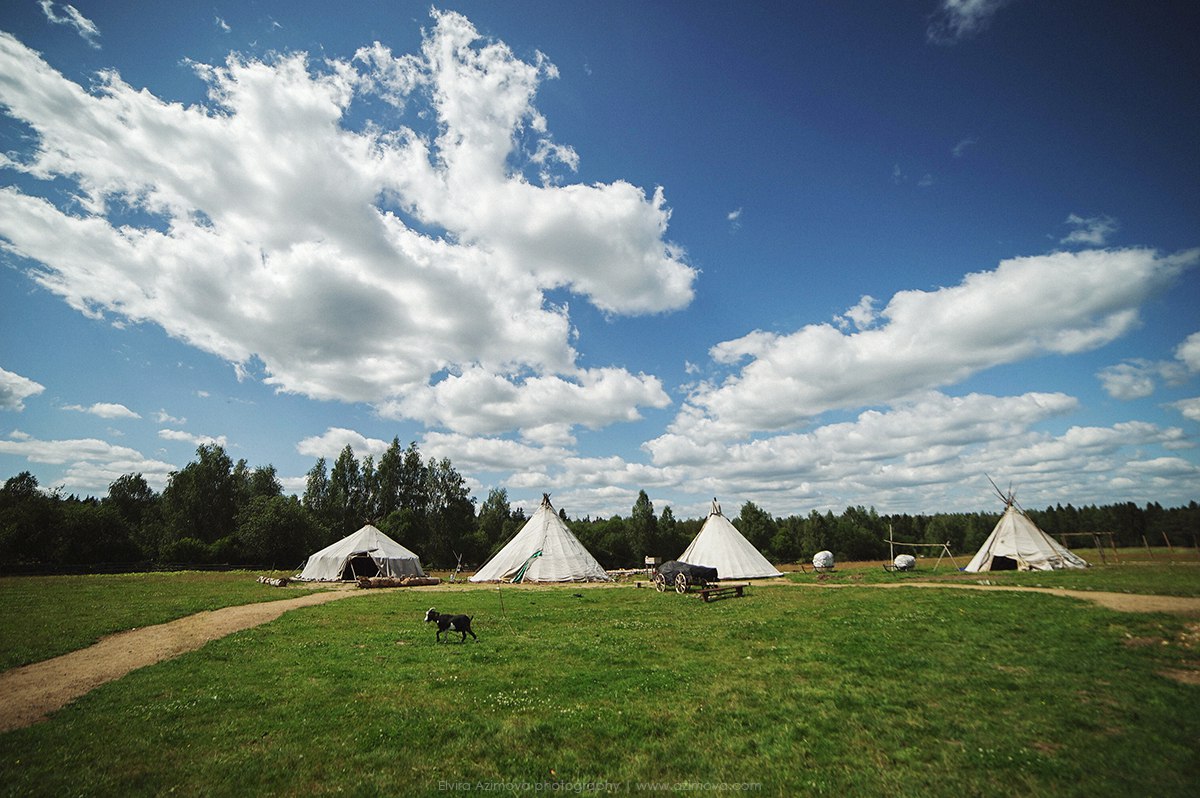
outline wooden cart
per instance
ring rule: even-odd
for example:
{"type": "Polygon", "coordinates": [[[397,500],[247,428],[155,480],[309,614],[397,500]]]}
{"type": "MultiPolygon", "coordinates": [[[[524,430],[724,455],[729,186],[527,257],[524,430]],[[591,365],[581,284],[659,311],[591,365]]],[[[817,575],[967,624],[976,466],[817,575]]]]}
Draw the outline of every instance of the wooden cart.
{"type": "Polygon", "coordinates": [[[677,593],[684,594],[695,588],[703,589],[718,580],[717,570],[711,567],[695,565],[680,561],[673,560],[662,564],[656,569],[653,579],[656,589],[661,593],[673,587],[677,593]]]}

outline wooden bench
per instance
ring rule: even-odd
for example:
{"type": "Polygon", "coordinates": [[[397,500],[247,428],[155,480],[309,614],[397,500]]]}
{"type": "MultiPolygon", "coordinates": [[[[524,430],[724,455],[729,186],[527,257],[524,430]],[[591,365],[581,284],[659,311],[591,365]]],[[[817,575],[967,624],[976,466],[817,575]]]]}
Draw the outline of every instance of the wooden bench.
{"type": "Polygon", "coordinates": [[[745,588],[748,586],[744,584],[736,584],[734,585],[726,585],[715,587],[710,587],[699,590],[698,594],[706,603],[712,601],[732,597],[743,597],[745,588]]]}

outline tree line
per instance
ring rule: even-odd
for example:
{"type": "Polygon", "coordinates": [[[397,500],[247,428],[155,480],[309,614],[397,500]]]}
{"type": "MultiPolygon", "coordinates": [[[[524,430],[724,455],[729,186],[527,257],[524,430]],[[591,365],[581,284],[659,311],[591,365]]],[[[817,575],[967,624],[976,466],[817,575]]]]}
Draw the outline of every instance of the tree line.
{"type": "MultiPolygon", "coordinates": [[[[43,491],[33,475],[25,471],[7,480],[0,490],[0,569],[49,570],[100,565],[184,565],[223,564],[284,569],[299,568],[309,554],[349,534],[368,522],[418,554],[427,568],[478,567],[515,534],[527,520],[522,509],[511,507],[505,488],[492,488],[478,508],[463,478],[448,459],[423,458],[415,442],[403,449],[396,438],[381,456],[358,458],[347,445],[331,465],[320,457],[307,474],[303,496],[285,495],[273,465],[251,468],[244,459],[234,462],[219,444],[198,446],[195,459],[170,475],[161,493],[155,492],[140,474],[125,474],[110,484],[107,496],[82,498],[43,491]]],[[[874,508],[848,507],[843,511],[776,517],[748,500],[731,520],[741,533],[773,563],[807,562],[817,551],[828,550],[842,561],[883,559],[889,555],[887,539],[912,543],[948,544],[954,555],[972,555],[993,528],[1001,513],[878,514],[874,508]]],[[[563,508],[559,515],[605,569],[641,567],[645,557],[678,558],[706,519],[677,519],[669,505],[658,514],[643,489],[626,517],[570,519],[563,508]]],[[[1157,503],[1075,507],[1059,505],[1028,513],[1039,526],[1055,537],[1077,533],[1111,533],[1118,546],[1162,545],[1195,545],[1200,528],[1200,506],[1194,501],[1183,507],[1164,508],[1157,503]]]]}

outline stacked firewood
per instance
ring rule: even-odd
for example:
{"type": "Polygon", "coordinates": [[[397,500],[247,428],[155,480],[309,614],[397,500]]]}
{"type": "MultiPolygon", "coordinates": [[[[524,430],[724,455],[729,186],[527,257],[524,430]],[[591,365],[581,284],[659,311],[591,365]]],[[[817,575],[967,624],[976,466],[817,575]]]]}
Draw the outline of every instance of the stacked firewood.
{"type": "Polygon", "coordinates": [[[371,577],[361,576],[356,579],[359,588],[409,587],[438,585],[442,581],[437,577],[418,577],[414,576],[396,577],[371,577]]]}

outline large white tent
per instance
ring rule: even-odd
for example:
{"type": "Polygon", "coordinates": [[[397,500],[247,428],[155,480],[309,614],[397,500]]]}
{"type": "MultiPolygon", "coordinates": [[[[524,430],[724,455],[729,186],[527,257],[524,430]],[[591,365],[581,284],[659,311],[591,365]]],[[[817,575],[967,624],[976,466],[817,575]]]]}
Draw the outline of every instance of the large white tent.
{"type": "Polygon", "coordinates": [[[1016,504],[1011,495],[1005,498],[1006,509],[990,535],[964,570],[970,572],[1001,570],[1055,570],[1067,568],[1087,568],[1088,563],[1042,531],[1016,504]]]}
{"type": "Polygon", "coordinates": [[[319,581],[334,581],[351,580],[361,576],[388,576],[393,577],[414,576],[425,577],[417,555],[392,539],[373,525],[367,524],[352,534],[311,555],[298,578],[302,580],[319,581]]]}
{"type": "Polygon", "coordinates": [[[572,533],[551,505],[548,494],[544,494],[541,505],[518,533],[468,581],[475,582],[509,581],[514,582],[561,582],[612,581],[603,568],[572,533]]]}
{"type": "Polygon", "coordinates": [[[683,562],[717,568],[718,579],[749,579],[783,576],[736,528],[721,512],[720,506],[714,498],[710,514],[699,532],[679,559],[683,562]]]}

